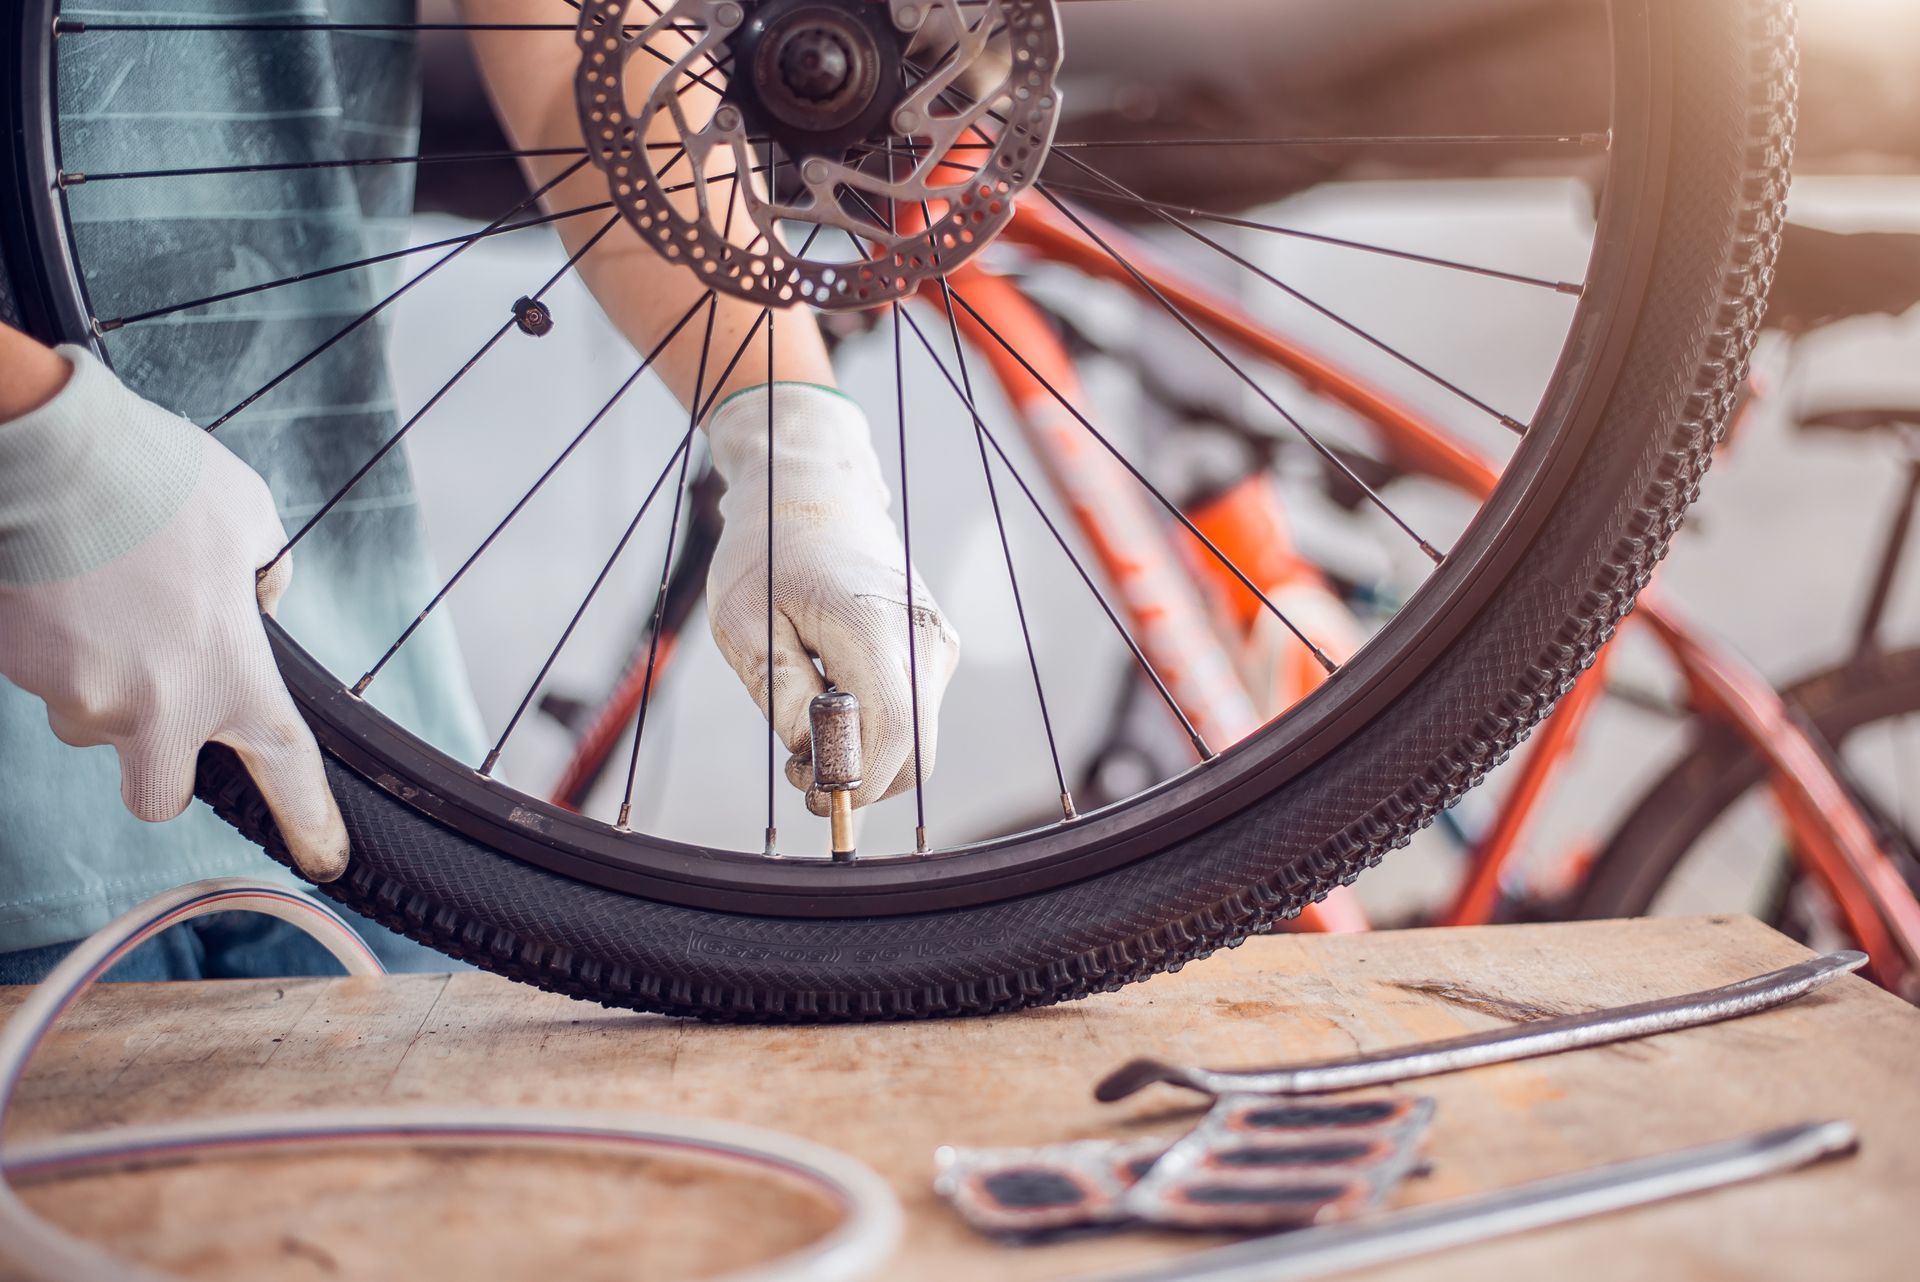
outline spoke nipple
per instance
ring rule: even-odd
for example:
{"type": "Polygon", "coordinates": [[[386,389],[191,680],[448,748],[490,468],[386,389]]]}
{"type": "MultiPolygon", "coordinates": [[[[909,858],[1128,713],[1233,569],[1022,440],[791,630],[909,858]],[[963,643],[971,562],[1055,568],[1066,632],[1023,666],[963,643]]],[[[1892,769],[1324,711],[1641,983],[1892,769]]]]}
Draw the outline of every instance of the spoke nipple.
{"type": "Polygon", "coordinates": [[[362,676],[351,689],[350,693],[357,698],[362,697],[376,675],[370,671],[362,676]]]}
{"type": "Polygon", "coordinates": [[[1079,816],[1072,797],[1070,793],[1063,792],[1060,797],[1063,818],[1063,822],[1071,823],[1077,820],[1079,816]]]}
{"type": "Polygon", "coordinates": [[[1502,425],[1517,434],[1525,435],[1529,430],[1529,426],[1503,413],[1499,418],[1502,425]]]}
{"type": "Polygon", "coordinates": [[[53,25],[53,33],[56,38],[65,34],[76,34],[85,32],[88,28],[86,22],[65,18],[55,18],[53,25]]]}
{"type": "Polygon", "coordinates": [[[1419,543],[1420,550],[1431,560],[1438,565],[1443,559],[1443,555],[1430,544],[1423,539],[1419,543]]]}
{"type": "Polygon", "coordinates": [[[927,854],[929,849],[926,830],[924,826],[917,826],[915,830],[915,845],[917,854],[927,854]]]}
{"type": "Polygon", "coordinates": [[[765,832],[764,856],[771,857],[776,856],[777,836],[777,827],[768,827],[765,832]]]}
{"type": "Polygon", "coordinates": [[[515,323],[522,332],[535,338],[544,337],[552,332],[555,324],[553,314],[545,304],[532,298],[523,296],[515,301],[512,308],[515,323]]]}
{"type": "Polygon", "coordinates": [[[88,176],[83,172],[61,170],[56,183],[62,189],[73,186],[84,185],[88,180],[88,176]]]}
{"type": "Polygon", "coordinates": [[[487,756],[477,771],[481,776],[490,776],[498,762],[502,751],[496,747],[487,756]]]}
{"type": "Polygon", "coordinates": [[[91,325],[92,330],[96,336],[102,336],[123,327],[125,322],[120,320],[102,320],[94,318],[91,325]]]}

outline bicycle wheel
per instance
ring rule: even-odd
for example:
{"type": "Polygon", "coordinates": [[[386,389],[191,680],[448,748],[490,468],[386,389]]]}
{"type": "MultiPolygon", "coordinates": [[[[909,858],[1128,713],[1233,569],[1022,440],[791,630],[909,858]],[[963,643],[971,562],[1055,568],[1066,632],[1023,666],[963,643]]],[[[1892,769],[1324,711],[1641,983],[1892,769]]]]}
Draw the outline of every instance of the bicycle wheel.
{"type": "MultiPolygon", "coordinates": [[[[1443,550],[1362,481],[1295,413],[1305,394],[1197,323],[1164,291],[1134,291],[1196,355],[1257,396],[1276,429],[1307,439],[1430,564],[1405,605],[1310,697],[1232,745],[1196,743],[1190,766],[1120,802],[1038,827],[838,862],[763,854],[740,805],[723,814],[740,839],[688,841],[558,809],[430,746],[274,627],[283,673],[320,739],[356,850],[347,876],[325,893],[432,946],[507,976],[608,1004],[725,1020],[844,1020],[1000,1012],[1114,989],[1265,931],[1381,859],[1500,762],[1584,669],[1647,579],[1699,483],[1743,375],[1771,276],[1791,153],[1795,59],[1790,6],[1770,0],[1605,0],[1592,6],[1591,115],[1576,121],[1495,117],[1484,132],[1265,138],[1252,123],[1226,147],[1449,148],[1496,158],[1509,145],[1599,184],[1582,281],[1535,278],[1344,238],[1333,249],[1393,256],[1415,269],[1567,298],[1563,339],[1543,363],[1534,413],[1508,413],[1313,298],[1306,301],[1475,416],[1499,480],[1443,550]]],[[[146,56],[190,58],[208,39],[334,39],[326,24],[173,17],[145,24],[29,0],[6,28],[11,181],[1,213],[8,301],[41,336],[91,342],[110,357],[141,317],[98,317],[89,303],[131,272],[164,272],[156,245],[90,245],[71,220],[92,189],[159,180],[152,169],[78,173],[56,100],[60,65],[112,41],[155,41],[146,56]]],[[[1069,223],[1086,263],[1125,257],[1064,195],[1125,207],[1246,273],[1250,288],[1300,293],[1204,230],[1220,211],[1173,211],[1104,179],[1096,147],[1048,137],[1051,120],[1035,117],[967,147],[1029,146],[1004,172],[1031,187],[1018,200],[1069,223]]],[[[784,276],[741,261],[728,290],[792,290],[837,308],[852,274],[884,304],[920,289],[935,300],[926,327],[942,338],[960,327],[937,272],[906,251],[879,263],[855,239],[853,256],[784,276]]],[[[283,863],[286,853],[265,808],[230,754],[210,748],[202,758],[200,795],[283,863]]],[[[863,179],[817,169],[836,197],[815,219],[903,243],[915,233],[858,200],[863,179]]],[[[1008,505],[1035,496],[970,397],[966,407],[987,477],[1008,505]]],[[[893,342],[924,343],[941,390],[968,383],[965,352],[927,341],[911,306],[891,311],[893,342]]],[[[1059,42],[1052,4],[990,0],[995,40],[1014,24],[1044,52],[1059,42]]],[[[786,11],[680,1],[665,12],[718,27],[786,11]]],[[[409,157],[236,158],[236,168],[410,163],[409,157]]],[[[788,128],[750,156],[792,169],[816,143],[788,128]]],[[[1099,641],[1139,660],[1178,724],[1181,710],[1112,611],[1118,634],[1099,641]]],[[[626,233],[661,211],[613,185],[626,233]]],[[[155,316],[223,305],[183,281],[178,303],[146,309],[155,316]]],[[[1063,5],[1070,30],[1139,6],[1063,5]]],[[[872,5],[817,0],[833,21],[872,21],[872,5]]],[[[866,150],[918,156],[922,140],[911,128],[866,150]]],[[[959,299],[986,331],[985,356],[1022,352],[959,299]]],[[[1056,750],[1054,770],[1020,788],[1066,792],[1056,750]]],[[[903,35],[889,35],[911,80],[922,71],[903,35]]],[[[1005,84],[960,103],[1027,101],[1005,84]]],[[[987,196],[980,217],[1012,218],[1013,199],[987,196]]],[[[598,0],[579,8],[602,21],[626,8],[598,0]]],[[[1134,144],[1194,147],[1147,131],[1134,144]]],[[[1095,414],[1058,399],[1091,434],[1095,414]]],[[[1044,705],[1045,676],[1033,662],[1033,692],[1044,705]]],[[[1167,503],[1174,538],[1191,534],[1167,503]]],[[[1488,86],[1488,109],[1515,110],[1488,86]]],[[[1240,231],[1287,234],[1248,219],[1240,231]]],[[[208,181],[202,169],[164,181],[208,181]]]]}
{"type": "MultiPolygon", "coordinates": [[[[1711,726],[1696,736],[1674,767],[1647,793],[1616,828],[1570,902],[1571,915],[1585,920],[1640,916],[1672,906],[1683,898],[1695,907],[1751,910],[1777,926],[1787,926],[1803,881],[1791,857],[1790,844],[1765,800],[1765,765],[1731,731],[1711,726]]],[[[1920,870],[1913,862],[1920,830],[1905,807],[1920,767],[1920,649],[1869,652],[1791,686],[1784,696],[1837,751],[1867,812],[1906,863],[1910,879],[1920,870]]]]}

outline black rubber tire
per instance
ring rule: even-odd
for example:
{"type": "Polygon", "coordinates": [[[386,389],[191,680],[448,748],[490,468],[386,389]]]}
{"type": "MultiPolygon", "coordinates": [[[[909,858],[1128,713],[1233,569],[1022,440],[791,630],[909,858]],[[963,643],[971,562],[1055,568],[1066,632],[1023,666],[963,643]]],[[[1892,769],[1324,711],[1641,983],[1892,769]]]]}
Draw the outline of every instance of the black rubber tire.
{"type": "MultiPolygon", "coordinates": [[[[1594,920],[1646,915],[1691,849],[1737,801],[1764,782],[1765,765],[1729,728],[1705,724],[1670,771],[1653,786],[1614,831],[1566,908],[1571,917],[1594,920]]],[[[1920,714],[1920,648],[1865,654],[1790,687],[1784,697],[1828,743],[1838,746],[1862,727],[1892,717],[1920,714]]]]}
{"type": "MultiPolygon", "coordinates": [[[[1775,0],[1690,0],[1656,7],[1671,25],[1672,125],[1664,171],[1666,194],[1646,293],[1604,414],[1546,518],[1464,636],[1369,723],[1279,789],[1198,834],[1087,880],[947,911],[893,917],[776,917],[694,909],[616,892],[552,873],[451,831],[403,801],[404,780],[377,786],[334,759],[328,764],[356,850],[348,876],[324,891],[342,903],[448,953],[523,982],[612,1005],[724,1020],[789,1021],[863,1020],[1009,1011],[1115,989],[1263,932],[1383,858],[1506,757],[1586,667],[1646,582],[1697,488],[1741,384],[1772,276],[1791,154],[1796,66],[1790,11],[1775,0]]],[[[200,796],[284,863],[287,853],[263,804],[231,753],[212,747],[201,757],[200,796]]]]}

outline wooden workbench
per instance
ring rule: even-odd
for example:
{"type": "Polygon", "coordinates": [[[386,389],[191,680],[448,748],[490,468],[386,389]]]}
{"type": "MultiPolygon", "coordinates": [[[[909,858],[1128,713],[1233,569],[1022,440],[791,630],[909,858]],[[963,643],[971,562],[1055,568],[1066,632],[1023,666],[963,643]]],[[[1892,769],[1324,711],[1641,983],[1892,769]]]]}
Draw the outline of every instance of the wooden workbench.
{"type": "MultiPolygon", "coordinates": [[[[930,1193],[931,1155],[939,1144],[1006,1145],[1178,1132],[1192,1121],[1191,1097],[1160,1087],[1115,1107],[1095,1104],[1088,1089],[1105,1070],[1138,1053],[1226,1067],[1330,1056],[1561,1012],[1707,988],[1796,960],[1805,951],[1747,918],[1694,919],[1265,939],[1121,994],[989,1022],[947,1022],[841,1029],[727,1029],[608,1012],[479,975],[98,988],[65,1022],[24,1085],[20,1137],[121,1122],[301,1107],[445,1102],[618,1108],[733,1119],[796,1132],[860,1156],[893,1181],[910,1215],[909,1241],[890,1277],[915,1282],[1024,1282],[1199,1248],[1206,1239],[1140,1234],[1017,1250],[974,1238],[930,1193]]],[[[1365,1275],[1381,1279],[1914,1279],[1920,1262],[1920,1013],[1854,977],[1795,1005],[1740,1022],[1438,1079],[1414,1087],[1438,1098],[1429,1174],[1404,1191],[1406,1203],[1457,1196],[1571,1169],[1817,1118],[1853,1118],[1865,1140],[1857,1157],[1773,1181],[1446,1254],[1365,1275]]],[[[43,1212],[155,1264],[196,1277],[242,1280],[406,1278],[424,1282],[681,1278],[744,1265],[811,1236],[830,1213],[785,1187],[676,1163],[441,1153],[261,1158],[47,1184],[28,1195],[43,1212]]],[[[0,1015],[21,993],[0,988],[0,1015]]]]}

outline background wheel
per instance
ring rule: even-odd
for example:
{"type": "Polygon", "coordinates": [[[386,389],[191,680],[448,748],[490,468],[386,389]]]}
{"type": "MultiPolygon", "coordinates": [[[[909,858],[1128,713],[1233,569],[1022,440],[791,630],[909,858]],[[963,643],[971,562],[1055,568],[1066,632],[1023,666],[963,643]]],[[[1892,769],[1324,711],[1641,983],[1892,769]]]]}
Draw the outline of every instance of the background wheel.
{"type": "MultiPolygon", "coordinates": [[[[1583,919],[1633,917],[1679,907],[1748,910],[1803,940],[1825,924],[1813,918],[1830,916],[1809,898],[1820,894],[1798,865],[1766,799],[1764,764],[1730,731],[1712,725],[1695,737],[1677,763],[1620,823],[1596,859],[1570,904],[1571,915],[1583,919]],[[1726,883],[1751,887],[1747,902],[1703,904],[1698,898],[1699,878],[1712,871],[1726,883]]],[[[1919,829],[1905,807],[1920,773],[1920,649],[1862,653],[1842,665],[1792,685],[1784,696],[1840,755],[1850,785],[1916,888],[1920,890],[1919,829]]]]}

